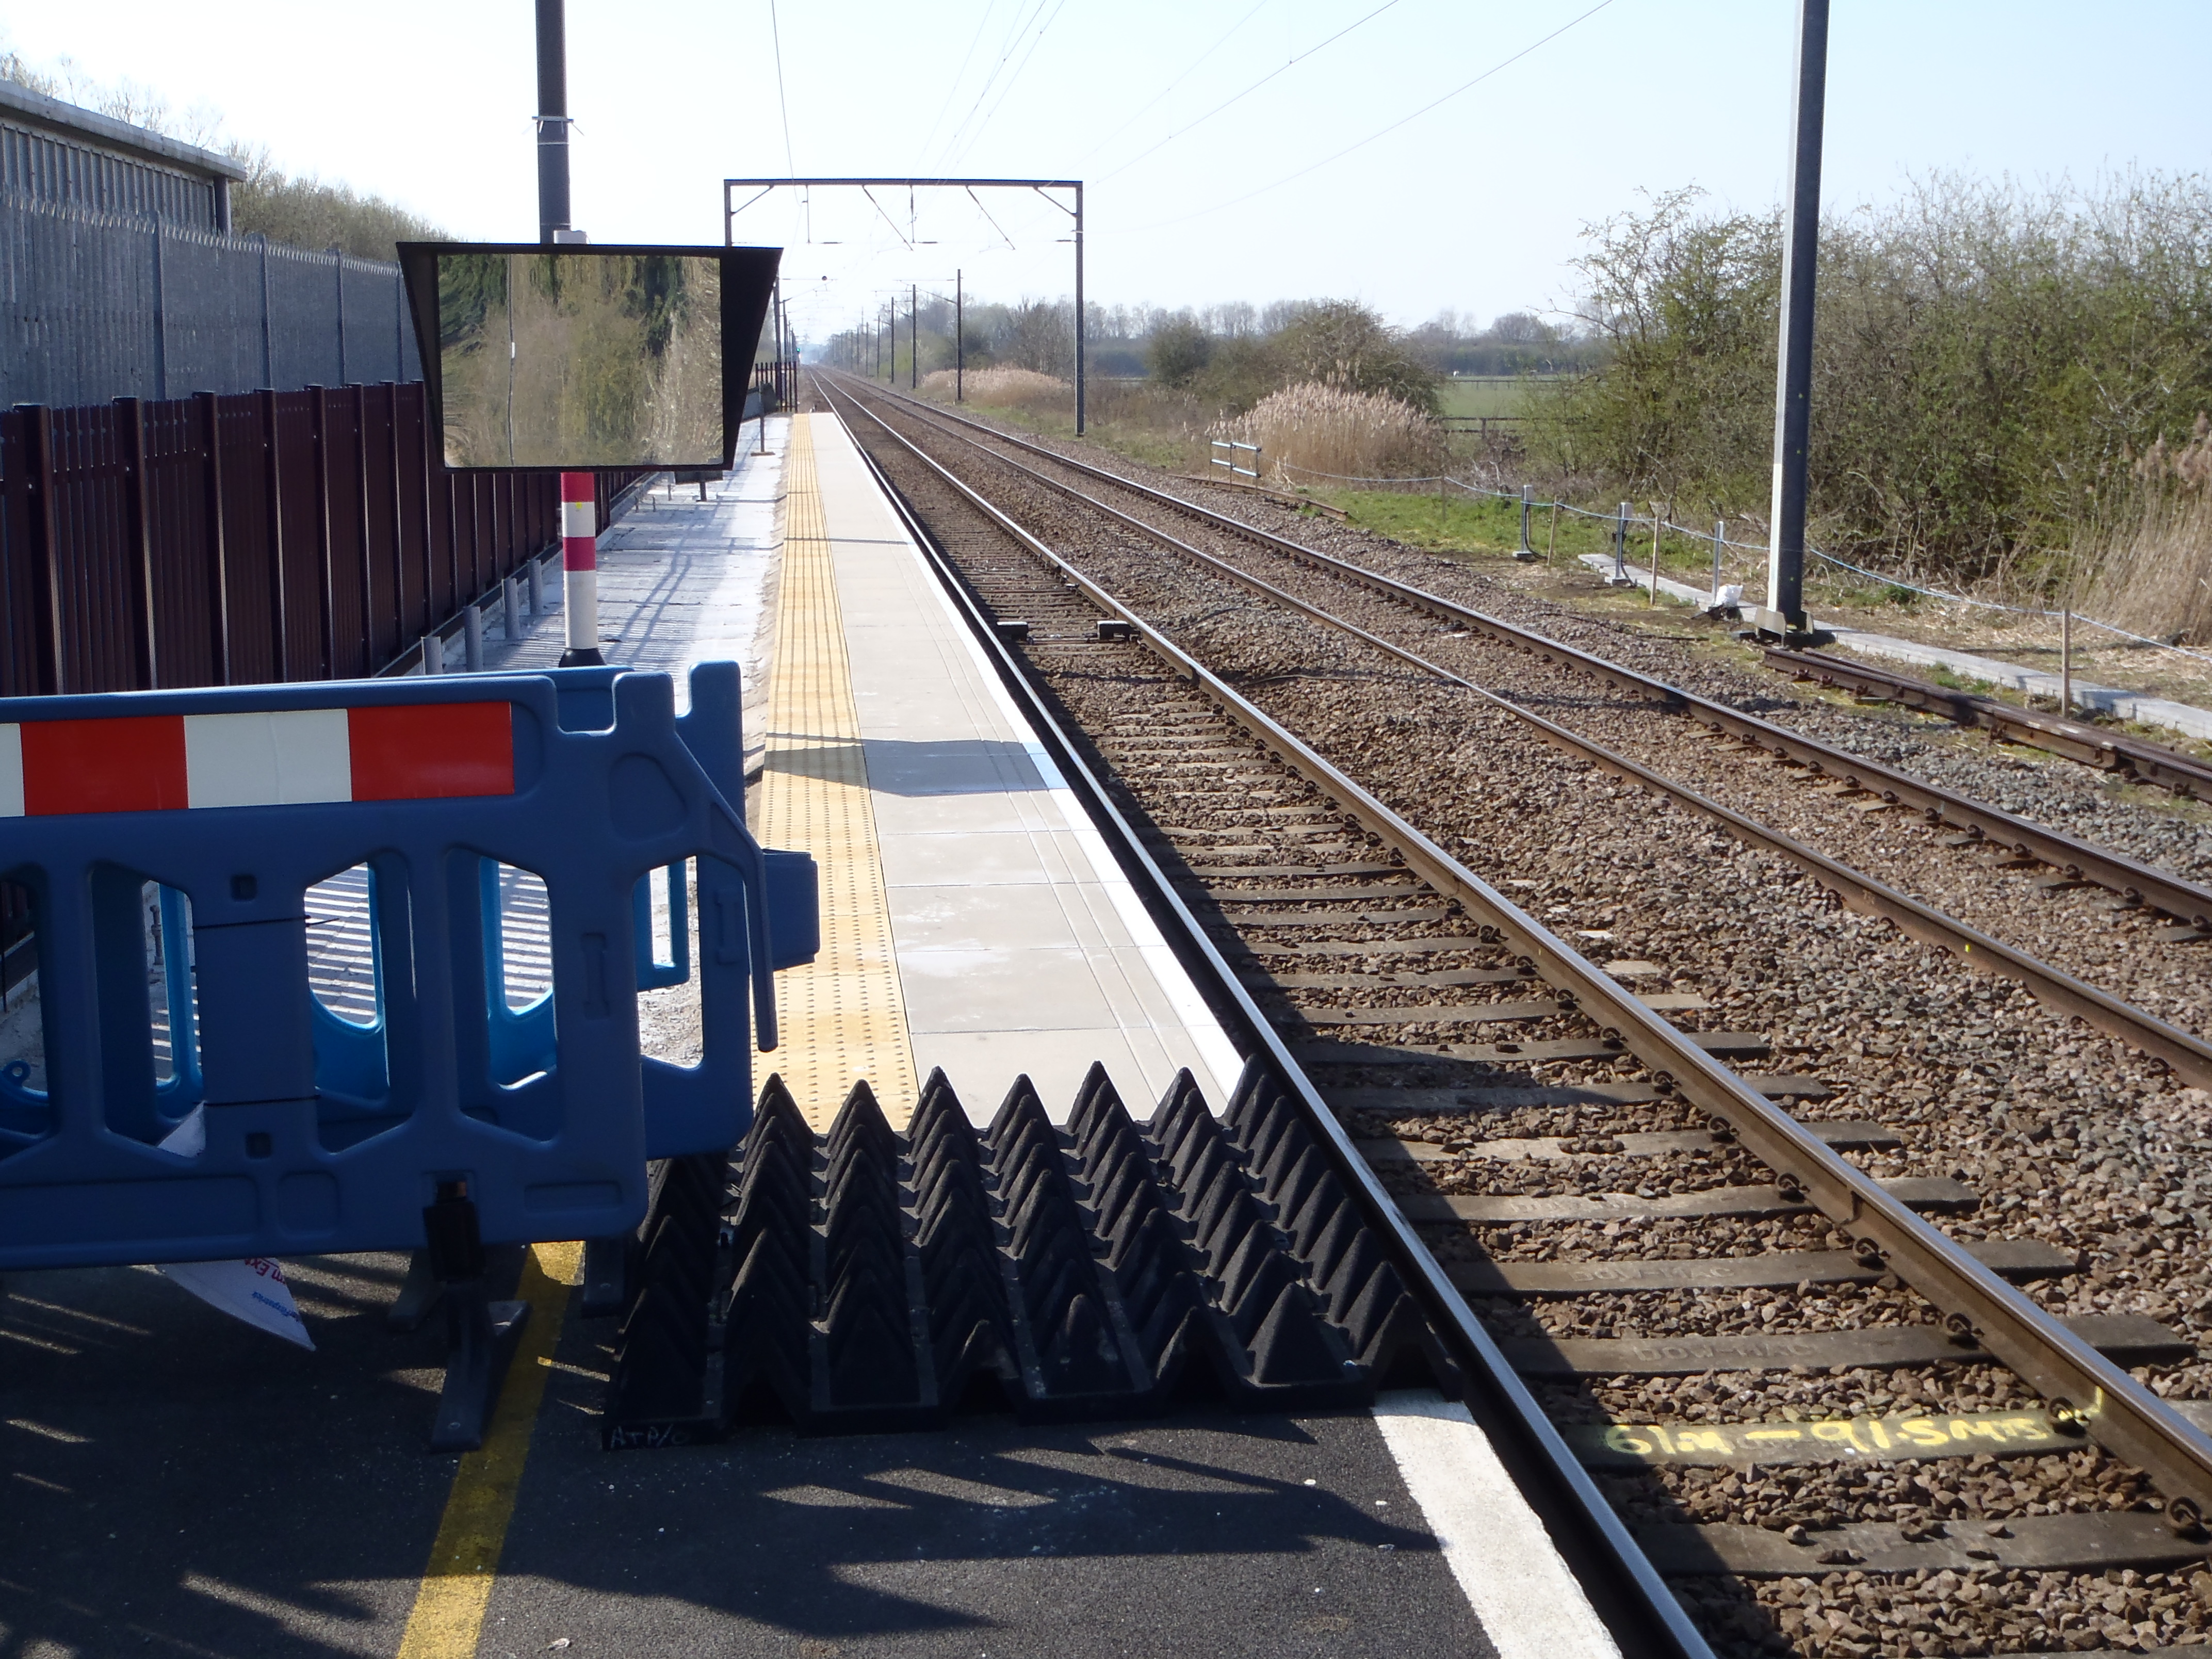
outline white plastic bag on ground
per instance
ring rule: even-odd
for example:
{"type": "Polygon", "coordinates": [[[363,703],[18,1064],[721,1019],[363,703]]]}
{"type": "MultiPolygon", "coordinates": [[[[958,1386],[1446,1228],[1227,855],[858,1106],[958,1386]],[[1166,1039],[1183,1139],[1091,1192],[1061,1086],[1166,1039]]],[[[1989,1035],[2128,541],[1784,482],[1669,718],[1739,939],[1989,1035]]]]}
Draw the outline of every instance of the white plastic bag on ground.
{"type": "Polygon", "coordinates": [[[214,1307],[247,1323],[313,1350],[314,1345],[276,1261],[258,1258],[247,1260],[161,1265],[159,1270],[184,1289],[214,1307]]]}
{"type": "MultiPolygon", "coordinates": [[[[240,1261],[161,1265],[158,1269],[182,1288],[216,1308],[246,1322],[312,1350],[315,1347],[278,1263],[265,1257],[240,1261]]],[[[198,1105],[160,1144],[161,1149],[185,1157],[198,1157],[206,1145],[205,1107],[198,1105]]]]}
{"type": "Polygon", "coordinates": [[[1741,603],[1743,589],[1741,584],[1729,584],[1723,586],[1715,592],[1709,607],[1712,611],[1723,611],[1739,607],[1741,603]]]}

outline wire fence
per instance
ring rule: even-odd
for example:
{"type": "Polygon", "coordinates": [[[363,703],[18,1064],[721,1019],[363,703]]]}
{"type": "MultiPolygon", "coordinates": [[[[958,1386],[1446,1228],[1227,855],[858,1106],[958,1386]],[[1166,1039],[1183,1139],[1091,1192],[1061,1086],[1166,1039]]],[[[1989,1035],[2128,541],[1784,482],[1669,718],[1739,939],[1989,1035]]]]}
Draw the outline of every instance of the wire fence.
{"type": "MultiPolygon", "coordinates": [[[[1898,590],[1975,609],[2053,620],[2070,616],[2072,621],[2137,644],[2200,662],[2212,662],[2212,653],[2136,632],[2082,612],[2015,605],[1965,595],[1916,583],[1899,575],[1876,571],[1808,546],[1808,554],[1829,566],[1898,590]]],[[[1765,558],[1771,550],[1767,544],[1739,541],[1655,515],[1591,511],[1549,497],[1535,499],[1533,504],[1546,510],[1607,524],[1624,523],[1630,531],[1653,530],[1765,558]]],[[[1489,488],[1446,475],[1364,477],[1329,473],[1277,459],[1273,465],[1285,474],[1345,484],[1381,486],[1399,489],[1423,487],[1518,503],[1523,500],[1521,491],[1489,488]]],[[[1717,599],[1719,583],[1711,590],[1717,599]]]]}
{"type": "Polygon", "coordinates": [[[0,190],[0,403],[82,407],[124,396],[161,400],[205,391],[221,393],[418,380],[421,374],[397,265],[34,198],[0,190]]]}

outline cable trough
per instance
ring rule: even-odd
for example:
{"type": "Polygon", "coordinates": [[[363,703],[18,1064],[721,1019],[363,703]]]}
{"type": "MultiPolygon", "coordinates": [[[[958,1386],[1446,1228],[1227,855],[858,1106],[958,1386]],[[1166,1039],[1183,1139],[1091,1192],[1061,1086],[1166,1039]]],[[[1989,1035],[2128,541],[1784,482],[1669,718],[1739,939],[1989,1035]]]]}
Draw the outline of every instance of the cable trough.
{"type": "MultiPolygon", "coordinates": [[[[1816,1078],[1726,1068],[1767,1054],[1755,1035],[1679,1030],[1663,1017],[1669,998],[1641,999],[1504,897],[906,436],[870,415],[878,459],[988,526],[1022,556],[1006,558],[963,527],[962,573],[997,621],[1022,620],[1023,654],[1064,696],[1130,671],[1103,629],[1125,630],[1188,690],[1090,735],[1181,865],[1179,885],[1216,901],[1212,927],[1338,1112],[1366,1127],[1361,1146],[1432,1239],[1485,1227],[1589,1218],[1712,1216],[1719,1225],[1803,1214],[1825,1218],[1835,1248],[1676,1259],[1525,1261],[1457,1251],[1446,1271],[1468,1295],[1547,1298],[1767,1288],[1817,1297],[1823,1285],[1908,1284],[1935,1306],[1921,1325],[1806,1334],[1504,1341],[1504,1351],[1537,1379],[1908,1366],[2002,1364],[2033,1386],[2042,1403],[1987,1420],[1949,1418],[1942,1432],[2033,1452],[2099,1442],[2154,1480],[2166,1510],[2052,1516],[1988,1546],[1955,1527],[1792,1528],[1778,1552],[1768,1527],[1638,1526],[1666,1571],[1789,1576],[1855,1564],[1869,1572],[2008,1565],[2091,1572],[2125,1559],[2153,1571],[2203,1558],[2202,1506],[2212,1485],[2212,1444],[2181,1411],[2148,1394],[2123,1367],[2194,1358],[2186,1337],[2142,1316],[2068,1321],[2041,1310],[2009,1284],[2076,1273],[2081,1257],[2035,1238],[1950,1239],[1920,1213],[1973,1211],[1978,1197],[1962,1180],[1875,1178],[1840,1157],[1896,1143],[1879,1123],[1800,1121],[1776,1102],[1816,1103],[1829,1091],[1816,1078]],[[1745,1162],[1766,1176],[1693,1193],[1617,1194],[1603,1204],[1424,1191],[1422,1169],[1475,1158],[1632,1159],[1687,1154],[1745,1162]],[[1692,1105],[1711,1127],[1509,1145],[1377,1135],[1389,1116],[1450,1120],[1547,1106],[1599,1113],[1643,1103],[1692,1105]],[[1641,1063],[1643,1079],[1495,1086],[1467,1075],[1606,1054],[1641,1063]],[[1243,841],[1199,830],[1204,802],[1231,802],[1243,821],[1279,813],[1243,841]],[[1329,1008],[1325,992],[1405,993],[1379,1008],[1329,1008]],[[1276,788],[1285,766],[1308,787],[1276,788]]],[[[1449,683],[1459,678],[1091,500],[1085,507],[1194,556],[1220,574],[1449,683]]],[[[1792,1425],[1750,1424],[1775,1443],[1796,1435],[1816,1459],[1937,1456],[1898,1442],[1836,1452],[1792,1425]]],[[[1826,882],[1878,909],[1901,899],[1835,866],[1826,882]]],[[[1932,911],[1911,920],[1982,956],[1992,945],[1932,911]]],[[[1683,792],[1626,763],[1610,768],[1682,799],[1683,792]]],[[[1578,1439],[1593,1461],[1656,1462],[1578,1439]]],[[[2147,1017],[2122,1005],[2101,1013],[2145,1035],[2147,1017]]],[[[1775,846],[1771,830],[1723,815],[1734,829],[1775,846]]],[[[1546,734],[1609,765],[1586,739],[1546,734]]],[[[2203,1063],[2194,1039],[2177,1031],[2187,1064],[2203,1063]]],[[[955,521],[928,507],[933,528],[955,521]]]]}

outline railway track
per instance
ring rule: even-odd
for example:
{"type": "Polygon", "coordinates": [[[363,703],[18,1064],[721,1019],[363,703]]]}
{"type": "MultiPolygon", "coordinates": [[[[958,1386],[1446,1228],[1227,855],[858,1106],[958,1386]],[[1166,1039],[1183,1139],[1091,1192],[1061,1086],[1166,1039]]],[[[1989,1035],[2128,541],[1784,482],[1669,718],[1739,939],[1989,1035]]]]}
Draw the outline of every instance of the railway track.
{"type": "Polygon", "coordinates": [[[2036,747],[2098,769],[2158,786],[2184,798],[2212,799],[2212,763],[2166,744],[2154,743],[2118,729],[2019,707],[1932,683],[1919,677],[1814,652],[1770,647],[1763,653],[1766,666],[1800,680],[1850,691],[1864,699],[1893,702],[1990,732],[2005,741],[2036,747]]]}
{"type": "MultiPolygon", "coordinates": [[[[838,388],[832,400],[1043,687],[1086,735],[1218,942],[1434,1247],[1719,1644],[1742,1652],[1949,1651],[1922,1638],[2027,1650],[2126,1621],[2130,1644],[2203,1627],[2188,1576],[2205,1550],[2196,1531],[2212,1480],[2212,1443],[2123,1367],[2193,1387],[2191,1335],[2069,1288],[2117,1282],[2141,1257],[2066,1247],[2030,1228],[1992,1225],[1966,1171],[1945,1167],[1947,1114],[1852,1078],[1775,1069],[1772,1033],[1695,1029],[1711,1000],[1662,964],[1609,957],[1602,967],[1511,900],[1545,884],[1486,880],[1446,850],[1449,829],[1379,798],[1420,760],[1416,730],[1480,727],[1486,741],[1529,743],[1532,722],[1459,672],[1193,547],[1164,564],[1161,534],[992,464],[965,482],[947,462],[962,447],[896,407],[873,416],[838,388]],[[2069,1323],[2007,1280],[2076,1312],[2069,1323]],[[1923,1213],[1956,1214],[1950,1237],[1923,1213]]],[[[1595,794],[1589,741],[1559,727],[1530,787],[1595,794]]],[[[1696,836],[1649,805],[1645,791],[1702,813],[1680,785],[1613,755],[1651,836],[1696,836]]],[[[2053,1024],[2016,1001],[1963,999],[1967,1033],[2053,1024]]],[[[1934,988],[1956,971],[1907,950],[1889,975],[1934,988]]],[[[1577,930],[1592,950],[1638,932],[1618,923],[1577,930]]],[[[2021,1147],[2065,1142],[2040,1119],[2024,1127],[2021,1147]]]]}

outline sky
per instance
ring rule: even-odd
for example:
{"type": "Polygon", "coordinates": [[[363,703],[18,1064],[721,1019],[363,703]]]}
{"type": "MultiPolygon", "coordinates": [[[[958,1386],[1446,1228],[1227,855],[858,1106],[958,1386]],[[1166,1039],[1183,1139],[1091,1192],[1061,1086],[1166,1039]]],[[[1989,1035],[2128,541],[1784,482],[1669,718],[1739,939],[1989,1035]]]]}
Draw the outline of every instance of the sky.
{"type": "MultiPolygon", "coordinates": [[[[599,241],[720,241],[725,177],[799,173],[1085,179],[1086,297],[1097,303],[1176,306],[1319,296],[1362,299],[1397,321],[1571,308],[1585,228],[1659,191],[1696,185],[1720,207],[1764,208],[1780,198],[1797,12],[1790,0],[568,0],[574,219],[599,241]]],[[[68,6],[0,0],[0,42],[39,65],[66,54],[96,80],[132,79],[182,110],[219,111],[227,135],[267,146],[279,165],[386,195],[466,239],[535,238],[533,9],[529,0],[380,0],[374,8],[276,0],[105,0],[68,6]]],[[[1887,202],[1932,171],[2087,183],[2108,172],[2203,168],[2212,117],[2199,82],[2212,51],[2212,6],[2201,0],[1838,0],[1832,25],[1823,202],[1831,211],[1887,202]]],[[[850,326],[910,287],[1009,300],[1072,291],[1071,217],[1035,191],[775,191],[738,220],[737,240],[785,245],[787,287],[803,337],[850,326]]]]}

